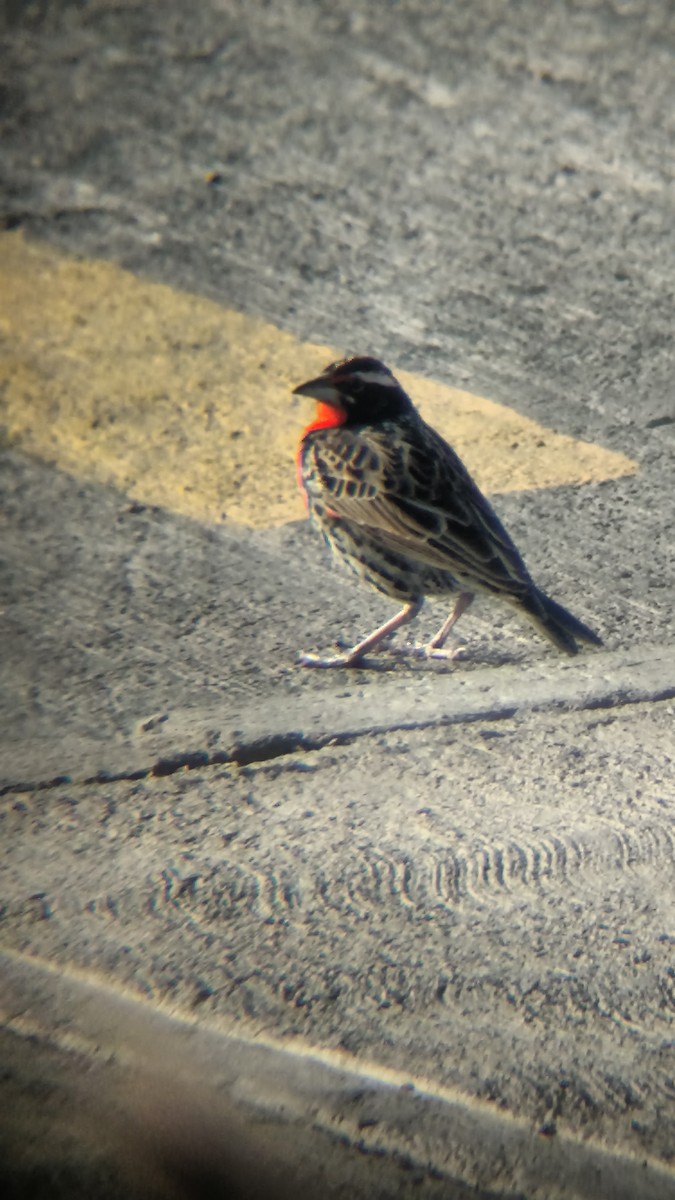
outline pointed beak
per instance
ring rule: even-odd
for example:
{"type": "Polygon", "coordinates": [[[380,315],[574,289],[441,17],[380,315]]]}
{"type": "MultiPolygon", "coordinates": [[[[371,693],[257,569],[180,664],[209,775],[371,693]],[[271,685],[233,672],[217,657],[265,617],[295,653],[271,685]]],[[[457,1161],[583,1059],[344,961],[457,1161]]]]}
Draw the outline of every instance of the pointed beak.
{"type": "Polygon", "coordinates": [[[303,396],[314,398],[318,401],[337,407],[341,407],[340,391],[324,377],[320,376],[315,379],[306,382],[293,389],[293,394],[303,396]]]}

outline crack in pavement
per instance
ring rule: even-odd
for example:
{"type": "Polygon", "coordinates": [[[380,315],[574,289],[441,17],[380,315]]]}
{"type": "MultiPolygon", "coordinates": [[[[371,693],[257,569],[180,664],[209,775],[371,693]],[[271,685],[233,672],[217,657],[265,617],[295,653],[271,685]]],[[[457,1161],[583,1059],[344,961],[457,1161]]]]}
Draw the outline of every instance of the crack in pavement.
{"type": "Polygon", "coordinates": [[[311,692],[293,697],[281,696],[248,713],[190,709],[176,710],[114,745],[70,734],[51,745],[42,738],[16,747],[7,753],[0,793],[37,791],[72,784],[86,785],[169,776],[178,772],[225,765],[246,766],[332,745],[345,745],[376,734],[509,719],[519,713],[606,709],[675,699],[675,644],[629,651],[612,651],[567,663],[542,663],[518,672],[502,668],[477,669],[464,675],[418,674],[402,683],[400,675],[378,676],[364,684],[360,672],[356,687],[339,695],[311,692]],[[22,765],[40,755],[44,770],[37,778],[22,765]],[[179,738],[193,748],[175,751],[179,738]],[[63,765],[70,758],[72,765],[65,771],[63,765]]]}

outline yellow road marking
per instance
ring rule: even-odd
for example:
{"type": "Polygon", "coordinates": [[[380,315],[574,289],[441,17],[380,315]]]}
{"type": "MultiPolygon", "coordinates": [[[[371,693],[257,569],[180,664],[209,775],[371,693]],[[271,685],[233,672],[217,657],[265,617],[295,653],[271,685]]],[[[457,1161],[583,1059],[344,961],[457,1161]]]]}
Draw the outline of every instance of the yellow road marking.
{"type": "MultiPolygon", "coordinates": [[[[112,263],[74,259],[14,232],[0,235],[0,332],[6,343],[0,363],[0,421],[5,428],[4,439],[78,477],[114,485],[133,498],[203,520],[229,520],[255,526],[278,524],[303,514],[296,490],[293,462],[299,433],[311,416],[311,404],[290,396],[292,386],[312,376],[341,353],[329,347],[304,343],[268,323],[191,294],[140,279],[112,263]]],[[[637,465],[626,456],[559,434],[489,400],[401,371],[396,373],[424,414],[454,445],[484,490],[495,492],[610,479],[635,472],[637,465]]]]}

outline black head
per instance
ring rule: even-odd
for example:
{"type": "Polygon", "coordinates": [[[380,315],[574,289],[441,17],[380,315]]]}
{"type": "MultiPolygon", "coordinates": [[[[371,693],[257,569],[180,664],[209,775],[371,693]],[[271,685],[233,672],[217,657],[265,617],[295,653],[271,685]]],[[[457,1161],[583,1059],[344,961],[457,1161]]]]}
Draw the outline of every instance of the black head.
{"type": "Polygon", "coordinates": [[[343,424],[369,424],[385,419],[399,416],[412,410],[412,404],[408,396],[387,367],[380,361],[371,357],[353,357],[330,365],[317,377],[295,388],[294,394],[313,397],[321,403],[334,407],[343,414],[343,424]]]}

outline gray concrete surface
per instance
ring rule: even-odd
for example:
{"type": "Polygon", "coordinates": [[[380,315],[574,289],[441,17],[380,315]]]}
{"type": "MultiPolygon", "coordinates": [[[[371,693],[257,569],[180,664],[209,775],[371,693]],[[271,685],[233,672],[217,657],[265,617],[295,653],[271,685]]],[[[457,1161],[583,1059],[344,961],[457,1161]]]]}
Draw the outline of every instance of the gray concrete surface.
{"type": "Polygon", "coordinates": [[[291,1054],[262,1035],[253,1042],[220,1032],[206,1019],[178,1019],[86,977],[62,977],[42,964],[2,953],[1,998],[14,1012],[0,1034],[3,1057],[3,1100],[9,1101],[0,1135],[0,1182],[14,1184],[6,1167],[17,1159],[35,1194],[99,1196],[251,1196],[265,1199],[288,1196],[375,1197],[428,1195],[455,1200],[489,1200],[497,1194],[653,1199],[667,1194],[672,1178],[662,1164],[562,1133],[553,1137],[553,1121],[537,1131],[490,1104],[437,1085],[416,1086],[398,1071],[368,1076],[354,1071],[335,1054],[322,1056],[296,1041],[291,1054]],[[52,1032],[47,1046],[40,1035],[47,1024],[52,1032]]]}
{"type": "MultiPolygon", "coordinates": [[[[282,1129],[316,1167],[342,1124],[350,1145],[330,1159],[333,1195],[675,1196],[674,633],[672,324],[674,16],[670,3],[489,4],[243,3],[98,3],[4,7],[1,186],[4,222],[77,253],[101,257],[268,319],[304,338],[362,351],[514,406],[543,423],[630,454],[641,466],[631,479],[501,497],[497,506],[541,584],[601,630],[607,649],[564,663],[506,613],[483,606],[463,620],[467,651],[458,666],[385,661],[373,672],[300,673],[294,653],[354,635],[387,614],[381,602],[335,575],[303,523],[262,531],[202,525],[32,462],[10,445],[2,453],[2,912],[6,1159],[14,1195],[71,1194],[102,1160],[101,1195],[128,1194],[115,1173],[125,1136],[105,1138],[107,1106],[75,1151],[44,1097],[65,1095],[74,1113],[87,1108],[75,1081],[90,1072],[96,1036],[122,1064],[110,1084],[117,1112],[132,1111],[135,1084],[180,1063],[189,1111],[217,1113],[209,1145],[235,1119],[297,1188],[282,1129]],[[165,1009],[192,1022],[196,1063],[237,1057],[231,1074],[189,1072],[179,1031],[167,1024],[144,1058],[124,1042],[124,1021],[105,1036],[87,1024],[87,1012],[114,1010],[120,988],[151,1002],[138,1028],[165,1009]],[[344,1089],[388,1088],[379,1136],[341,1117],[344,1089]],[[270,1074],[255,1065],[254,1038],[278,1042],[270,1074]],[[41,1142],[67,1170],[51,1177],[32,1137],[37,1126],[41,1142]],[[273,1074],[296,1100],[275,1108],[273,1074]],[[73,1018],[69,1042],[59,998],[66,994],[73,1018]]],[[[181,1175],[174,1163],[144,1194],[173,1194],[181,1175]]],[[[170,1142],[200,1142],[183,1117],[169,1119],[170,1142]]],[[[253,1196],[263,1177],[236,1184],[253,1196]]],[[[319,1172],[304,1187],[327,1188],[319,1172]]]]}

